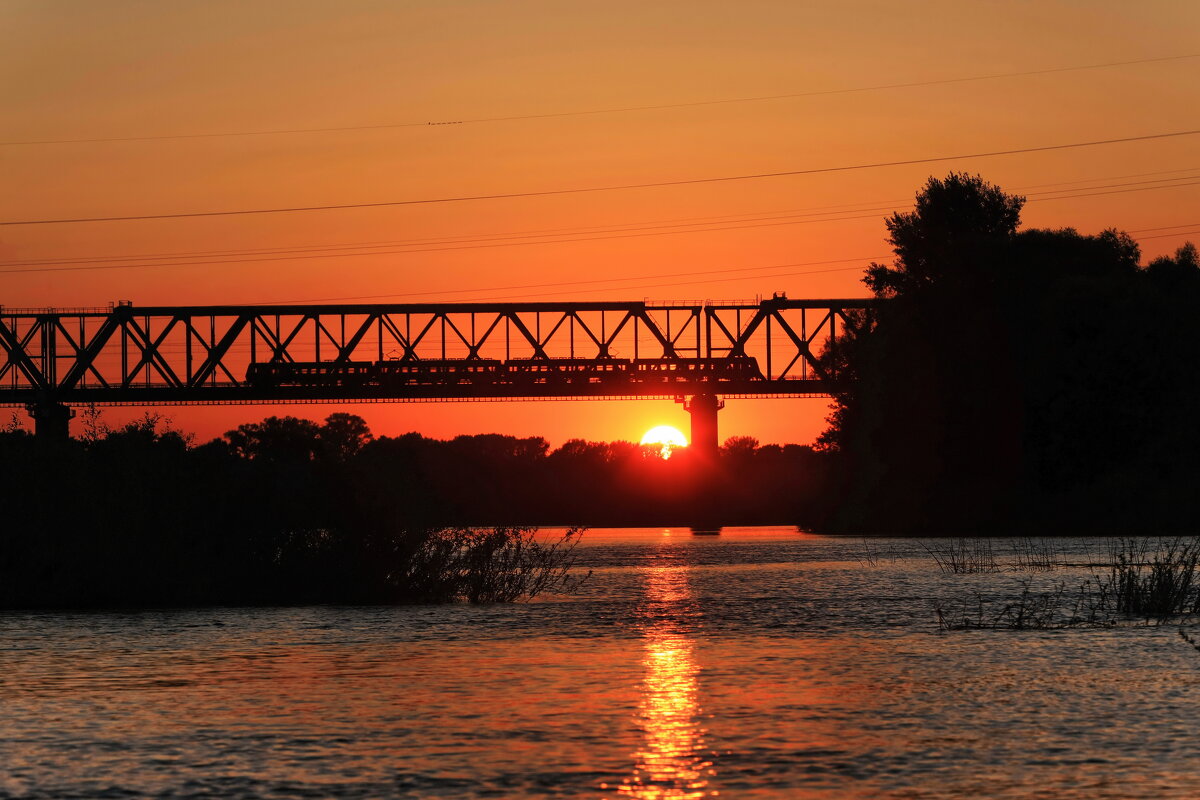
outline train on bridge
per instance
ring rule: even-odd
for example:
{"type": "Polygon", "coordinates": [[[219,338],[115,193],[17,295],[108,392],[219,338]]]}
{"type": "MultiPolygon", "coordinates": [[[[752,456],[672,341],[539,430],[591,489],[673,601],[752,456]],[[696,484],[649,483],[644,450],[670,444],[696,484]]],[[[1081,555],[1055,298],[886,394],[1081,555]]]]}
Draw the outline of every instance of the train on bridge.
{"type": "Polygon", "coordinates": [[[250,364],[246,376],[247,384],[258,390],[292,388],[348,389],[459,386],[564,387],[618,385],[660,385],[756,381],[765,379],[755,358],[740,354],[714,358],[646,358],[640,359],[526,358],[503,360],[480,358],[446,359],[408,359],[375,361],[263,362],[250,364]]]}
{"type": "Polygon", "coordinates": [[[24,406],[34,418],[38,437],[67,438],[74,406],[87,404],[144,405],[257,403],[523,400],[556,398],[683,397],[694,420],[704,418],[704,436],[692,438],[715,451],[718,396],[786,397],[831,394],[850,380],[823,356],[845,332],[865,323],[875,299],[790,299],[778,296],[751,302],[647,303],[643,301],[400,304],[143,306],[121,303],[106,308],[26,309],[0,307],[0,406],[24,406]]]}

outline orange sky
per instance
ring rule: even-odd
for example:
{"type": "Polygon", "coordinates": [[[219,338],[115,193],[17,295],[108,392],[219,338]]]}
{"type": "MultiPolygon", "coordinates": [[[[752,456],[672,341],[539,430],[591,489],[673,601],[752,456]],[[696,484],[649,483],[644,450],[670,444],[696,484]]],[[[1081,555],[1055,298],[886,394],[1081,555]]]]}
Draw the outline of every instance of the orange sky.
{"type": "MultiPolygon", "coordinates": [[[[692,2],[171,2],[109,0],[105,3],[7,2],[0,5],[0,142],[152,136],[371,125],[532,115],[855,88],[1200,53],[1200,4],[1181,2],[926,2],[920,3],[692,2]]],[[[794,216],[811,209],[899,207],[930,174],[965,168],[1030,197],[1026,225],[1179,230],[1135,233],[1147,258],[1173,250],[1200,228],[1200,149],[1200,136],[1081,149],[828,174],[550,197],[239,217],[0,227],[0,271],[41,260],[394,243],[369,254],[252,262],[247,255],[220,256],[229,263],[0,274],[0,304],[11,306],[93,306],[124,298],[139,304],[250,303],[386,295],[397,299],[746,299],[785,290],[792,298],[863,295],[855,260],[820,268],[754,269],[772,265],[885,256],[883,211],[848,211],[838,220],[794,216]],[[725,220],[679,233],[612,231],[712,217],[725,220]],[[746,267],[708,283],[655,275],[746,267]],[[1091,187],[1110,194],[1042,200],[1033,192],[1091,187]],[[559,241],[499,238],[547,229],[561,230],[559,241]]],[[[518,120],[316,133],[0,146],[0,221],[384,201],[663,181],[868,163],[1200,129],[1200,58],[1033,76],[740,103],[518,120]]],[[[686,427],[686,413],[669,401],[359,405],[377,433],[419,432],[434,436],[493,431],[550,438],[635,439],[655,423],[686,427]]],[[[753,435],[764,441],[811,442],[826,412],[824,400],[736,400],[722,414],[722,435],[753,435]]],[[[322,417],[337,407],[261,407],[167,409],[178,425],[207,437],[272,412],[322,417]]]]}

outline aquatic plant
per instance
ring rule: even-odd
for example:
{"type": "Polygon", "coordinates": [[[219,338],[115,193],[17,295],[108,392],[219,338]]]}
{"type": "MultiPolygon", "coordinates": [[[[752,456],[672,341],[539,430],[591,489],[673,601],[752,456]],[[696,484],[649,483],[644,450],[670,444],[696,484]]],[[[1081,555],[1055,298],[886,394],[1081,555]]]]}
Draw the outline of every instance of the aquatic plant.
{"type": "Polygon", "coordinates": [[[1011,559],[1005,564],[1006,568],[1015,571],[1050,571],[1062,565],[1061,553],[1054,542],[1045,538],[1024,536],[1012,538],[1009,542],[1011,550],[1011,559]]]}
{"type": "Polygon", "coordinates": [[[856,557],[862,567],[874,567],[878,566],[880,553],[878,547],[874,545],[864,536],[859,542],[855,551],[856,557]]]}
{"type": "Polygon", "coordinates": [[[1048,590],[1034,591],[1028,581],[1022,581],[1020,595],[1014,598],[991,598],[976,590],[966,599],[941,600],[935,608],[939,629],[948,630],[993,628],[1031,629],[1113,625],[1123,620],[1137,619],[1156,624],[1200,613],[1200,585],[1197,580],[1197,568],[1200,563],[1200,538],[1148,539],[1122,538],[1109,543],[1107,555],[1108,573],[1097,574],[1070,591],[1062,581],[1048,590]]]}
{"type": "Polygon", "coordinates": [[[1200,641],[1199,641],[1188,633],[1181,627],[1178,632],[1179,636],[1188,644],[1192,646],[1197,652],[1200,652],[1200,641]]]}
{"type": "Polygon", "coordinates": [[[942,601],[934,608],[940,630],[1001,629],[1023,630],[1086,627],[1102,627],[1115,624],[1115,618],[1110,609],[1105,588],[1091,581],[1086,581],[1074,589],[1068,589],[1066,582],[1060,582],[1047,589],[1036,591],[1027,580],[1021,582],[1021,593],[1014,598],[993,600],[976,590],[967,601],[942,601]]]}
{"type": "Polygon", "coordinates": [[[990,538],[982,537],[962,537],[936,540],[932,543],[922,543],[922,547],[933,559],[942,572],[954,574],[971,574],[997,571],[998,567],[990,538]]]}
{"type": "Polygon", "coordinates": [[[1122,614],[1160,620],[1183,614],[1200,612],[1200,594],[1196,582],[1197,566],[1200,562],[1200,537],[1162,540],[1118,538],[1109,547],[1109,572],[1105,579],[1113,599],[1115,610],[1122,614]]]}
{"type": "Polygon", "coordinates": [[[428,536],[406,566],[405,574],[389,576],[400,585],[411,587],[418,582],[424,584],[423,593],[428,599],[445,601],[464,600],[474,604],[530,599],[550,591],[570,592],[575,590],[591,573],[573,574],[574,551],[583,529],[572,529],[558,539],[540,539],[534,528],[497,527],[486,529],[459,528],[439,530],[428,536]]]}

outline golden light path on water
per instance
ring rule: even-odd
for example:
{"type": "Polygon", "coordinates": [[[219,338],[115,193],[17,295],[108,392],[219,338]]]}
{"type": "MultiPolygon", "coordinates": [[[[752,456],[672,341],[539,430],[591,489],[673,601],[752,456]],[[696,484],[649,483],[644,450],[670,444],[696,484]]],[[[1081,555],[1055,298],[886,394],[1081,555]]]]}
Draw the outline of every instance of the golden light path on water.
{"type": "Polygon", "coordinates": [[[650,800],[693,800],[718,794],[707,789],[714,766],[702,754],[705,732],[700,723],[698,668],[686,618],[695,614],[686,566],[652,567],[646,574],[646,602],[640,613],[645,620],[644,659],[645,674],[637,720],[643,736],[643,746],[635,755],[635,771],[617,790],[619,796],[650,800]]]}

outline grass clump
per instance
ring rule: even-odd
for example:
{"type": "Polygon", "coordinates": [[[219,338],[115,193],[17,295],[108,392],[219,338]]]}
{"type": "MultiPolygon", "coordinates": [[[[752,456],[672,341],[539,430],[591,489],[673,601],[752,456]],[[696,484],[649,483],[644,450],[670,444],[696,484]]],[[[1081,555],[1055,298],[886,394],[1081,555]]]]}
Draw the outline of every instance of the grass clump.
{"type": "MultiPolygon", "coordinates": [[[[1020,594],[1015,597],[993,597],[976,590],[966,599],[940,601],[935,608],[939,628],[946,630],[983,629],[1038,629],[1106,626],[1133,619],[1160,625],[1168,620],[1200,614],[1200,584],[1197,580],[1197,568],[1200,564],[1200,537],[1166,539],[1121,538],[1114,541],[1107,550],[1107,573],[1097,574],[1070,590],[1064,581],[1044,590],[1035,590],[1028,580],[1022,581],[1020,594]]],[[[938,562],[944,572],[963,572],[980,570],[964,568],[960,549],[957,560],[945,559],[946,563],[938,562]]],[[[1022,563],[1038,565],[1054,562],[1047,549],[1040,549],[1022,563]]],[[[967,567],[980,562],[967,560],[967,567]]]]}
{"type": "Polygon", "coordinates": [[[581,537],[581,529],[572,529],[556,540],[540,541],[534,529],[501,527],[488,529],[463,528],[442,530],[426,539],[397,585],[407,585],[425,579],[430,585],[426,586],[426,596],[441,601],[460,600],[475,604],[531,599],[548,591],[573,592],[590,574],[571,574],[574,561],[573,552],[581,537]]]}
{"type": "Polygon", "coordinates": [[[1014,571],[1036,572],[1043,571],[1051,571],[1062,565],[1062,555],[1054,542],[1044,538],[1023,536],[1012,539],[1010,543],[1012,554],[1007,567],[1014,571]]]}
{"type": "Polygon", "coordinates": [[[991,540],[983,537],[975,538],[963,537],[939,540],[931,544],[921,544],[943,573],[956,574],[968,574],[994,572],[999,569],[996,560],[991,540]]]}
{"type": "Polygon", "coordinates": [[[1162,620],[1175,616],[1200,612],[1200,595],[1196,581],[1197,566],[1200,561],[1200,538],[1160,540],[1122,538],[1115,541],[1110,548],[1108,581],[1116,611],[1122,614],[1162,620]]]}
{"type": "Polygon", "coordinates": [[[1021,593],[1011,600],[994,600],[975,590],[968,601],[938,603],[935,609],[939,630],[995,629],[1030,630],[1082,627],[1102,627],[1114,624],[1115,620],[1109,609],[1105,588],[1089,580],[1075,589],[1069,589],[1064,581],[1047,589],[1035,590],[1028,581],[1021,581],[1021,593]]]}

